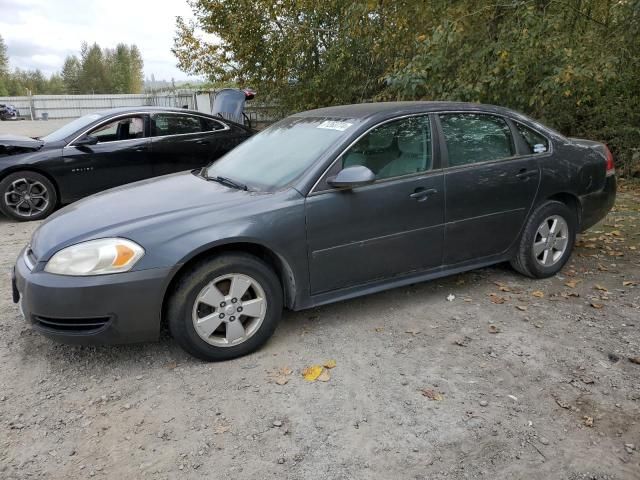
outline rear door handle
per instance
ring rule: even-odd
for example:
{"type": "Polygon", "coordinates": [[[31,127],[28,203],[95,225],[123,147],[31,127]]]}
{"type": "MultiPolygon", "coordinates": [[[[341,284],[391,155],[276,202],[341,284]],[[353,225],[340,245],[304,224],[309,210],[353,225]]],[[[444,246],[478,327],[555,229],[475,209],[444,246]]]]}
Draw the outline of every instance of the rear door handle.
{"type": "Polygon", "coordinates": [[[209,140],[201,140],[203,139],[196,141],[196,144],[203,145],[207,145],[211,143],[209,140]]]}
{"type": "Polygon", "coordinates": [[[437,193],[439,191],[436,189],[430,189],[418,188],[413,192],[415,193],[410,194],[410,198],[414,199],[418,201],[424,201],[430,196],[437,193]]]}
{"type": "Polygon", "coordinates": [[[146,146],[139,146],[132,149],[136,152],[143,152],[148,150],[148,147],[146,146]]]}
{"type": "Polygon", "coordinates": [[[525,180],[529,178],[533,177],[537,175],[537,171],[533,170],[521,169],[519,173],[515,175],[517,176],[516,177],[522,180],[525,180]]]}

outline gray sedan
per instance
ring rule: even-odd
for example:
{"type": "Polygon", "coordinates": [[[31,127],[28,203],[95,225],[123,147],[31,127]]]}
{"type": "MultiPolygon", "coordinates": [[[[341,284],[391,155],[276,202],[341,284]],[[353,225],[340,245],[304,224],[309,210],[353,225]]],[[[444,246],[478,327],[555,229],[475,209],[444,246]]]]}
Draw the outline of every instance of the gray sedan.
{"type": "Polygon", "coordinates": [[[528,277],[543,278],[556,274],[569,259],[576,234],[598,222],[614,205],[616,186],[612,156],[604,144],[566,137],[520,114],[498,107],[463,103],[411,102],[366,104],[325,108],[292,115],[235,148],[210,167],[144,181],[102,192],[63,209],[42,224],[17,260],[12,292],[27,320],[42,334],[72,343],[124,343],[156,339],[165,321],[177,342],[190,353],[205,360],[224,360],[249,353],[264,344],[275,329],[283,308],[299,310],[505,261],[528,277]]]}

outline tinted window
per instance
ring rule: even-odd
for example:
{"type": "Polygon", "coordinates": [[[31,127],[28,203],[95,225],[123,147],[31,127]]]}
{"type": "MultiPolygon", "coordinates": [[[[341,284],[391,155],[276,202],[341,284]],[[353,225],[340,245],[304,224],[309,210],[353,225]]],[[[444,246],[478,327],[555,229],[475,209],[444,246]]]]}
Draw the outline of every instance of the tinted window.
{"type": "Polygon", "coordinates": [[[213,131],[222,130],[226,128],[226,125],[219,121],[207,118],[201,117],[201,121],[203,126],[204,131],[213,131]]]}
{"type": "Polygon", "coordinates": [[[144,137],[144,121],[142,117],[137,116],[133,117],[121,118],[102,125],[89,132],[89,135],[98,139],[99,143],[104,143],[114,141],[126,140],[144,137]]]}
{"type": "Polygon", "coordinates": [[[502,118],[489,115],[460,113],[454,114],[441,114],[440,119],[447,146],[449,166],[456,166],[506,158],[514,156],[514,149],[510,130],[507,124],[502,118]]]}
{"type": "Polygon", "coordinates": [[[53,142],[62,140],[74,134],[82,133],[80,130],[86,127],[101,117],[101,114],[89,114],[72,121],[62,127],[46,136],[42,137],[42,140],[49,142],[53,142]]]}
{"type": "Polygon", "coordinates": [[[519,132],[525,141],[527,145],[528,149],[528,153],[543,153],[549,151],[549,144],[548,140],[544,136],[528,127],[516,122],[516,126],[519,132]]]}
{"type": "Polygon", "coordinates": [[[202,132],[202,126],[199,117],[189,115],[171,114],[158,114],[153,117],[155,126],[153,136],[159,136],[185,134],[198,133],[202,132]]]}
{"type": "Polygon", "coordinates": [[[323,118],[291,116],[264,130],[236,147],[212,165],[207,172],[207,176],[223,176],[245,184],[254,189],[270,191],[283,187],[297,178],[337,142],[350,133],[353,128],[354,120],[342,119],[334,121],[323,118]]]}
{"type": "Polygon", "coordinates": [[[343,155],[343,168],[358,165],[366,166],[375,173],[377,179],[381,179],[405,175],[428,170],[432,167],[431,148],[431,136],[429,119],[426,115],[418,117],[412,117],[388,123],[374,129],[363,137],[343,155]]]}

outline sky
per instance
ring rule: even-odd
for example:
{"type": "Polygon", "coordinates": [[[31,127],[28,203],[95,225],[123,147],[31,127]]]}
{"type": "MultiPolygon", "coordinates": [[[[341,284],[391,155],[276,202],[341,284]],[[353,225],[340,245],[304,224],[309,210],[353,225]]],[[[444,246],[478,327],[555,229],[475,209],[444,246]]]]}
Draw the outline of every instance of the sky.
{"type": "Polygon", "coordinates": [[[156,80],[182,80],[190,78],[176,67],[176,60],[170,50],[173,44],[176,16],[192,17],[191,10],[185,0],[0,0],[0,34],[7,45],[10,67],[30,70],[39,69],[48,75],[60,70],[66,56],[70,54],[79,55],[81,42],[86,41],[90,44],[96,42],[103,48],[114,48],[117,43],[137,44],[143,57],[145,78],[155,74],[156,80]]]}

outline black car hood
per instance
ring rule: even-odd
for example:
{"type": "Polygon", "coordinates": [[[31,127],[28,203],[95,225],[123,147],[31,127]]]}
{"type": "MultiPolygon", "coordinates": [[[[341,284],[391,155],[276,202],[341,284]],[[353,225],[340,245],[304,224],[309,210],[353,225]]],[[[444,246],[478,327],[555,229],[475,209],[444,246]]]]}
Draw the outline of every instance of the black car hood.
{"type": "Polygon", "coordinates": [[[5,134],[0,135],[0,152],[3,148],[8,150],[13,147],[16,147],[23,150],[25,149],[34,150],[34,151],[40,149],[44,145],[44,141],[24,136],[5,134]]]}
{"type": "Polygon", "coordinates": [[[61,248],[90,239],[110,237],[122,237],[137,241],[161,226],[166,232],[167,226],[188,223],[194,228],[200,228],[203,222],[219,221],[225,218],[238,218],[246,209],[247,204],[260,201],[268,194],[257,193],[233,189],[212,181],[208,181],[190,172],[185,172],[142,181],[108,190],[67,206],[47,219],[33,235],[31,248],[39,261],[44,261],[61,248]]]}

